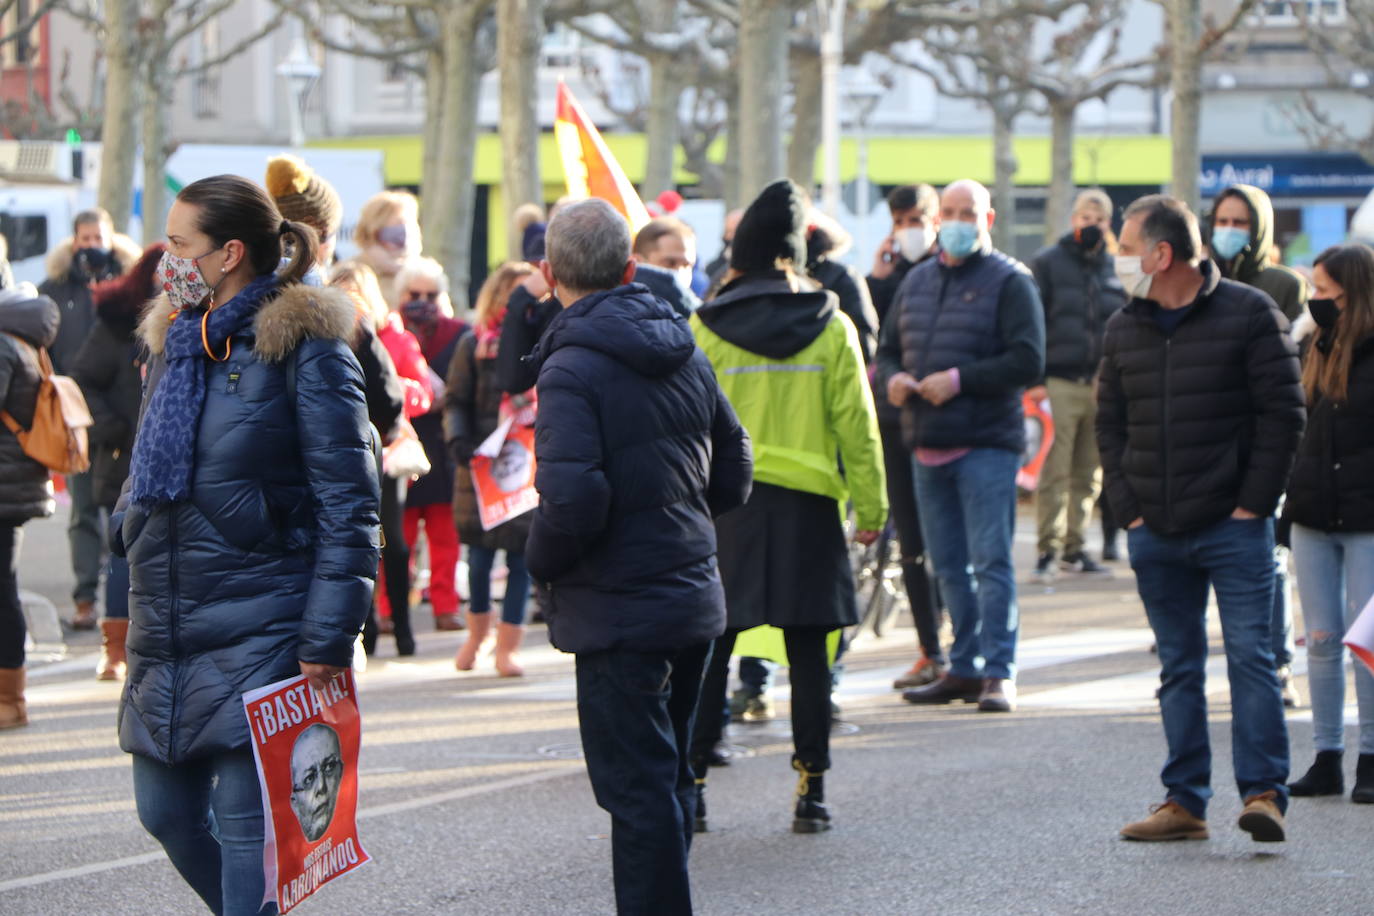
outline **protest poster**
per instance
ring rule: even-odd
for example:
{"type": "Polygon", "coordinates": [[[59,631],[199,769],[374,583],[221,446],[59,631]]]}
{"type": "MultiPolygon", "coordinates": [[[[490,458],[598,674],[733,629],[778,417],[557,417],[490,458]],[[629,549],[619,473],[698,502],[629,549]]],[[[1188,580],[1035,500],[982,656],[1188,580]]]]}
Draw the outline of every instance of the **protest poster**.
{"type": "Polygon", "coordinates": [[[356,826],[360,721],[353,671],[347,670],[334,678],[323,691],[314,690],[302,675],[247,692],[243,696],[262,793],[265,822],[264,866],[266,881],[264,903],[275,900],[281,913],[286,913],[330,881],[370,861],[358,838],[356,826]]]}
{"type": "Polygon", "coordinates": [[[1033,493],[1037,488],[1044,465],[1054,440],[1054,424],[1048,398],[1033,399],[1027,391],[1023,396],[1024,421],[1026,430],[1026,448],[1023,456],[1022,465],[1017,474],[1017,484],[1020,489],[1033,493]]]}
{"type": "Polygon", "coordinates": [[[509,520],[534,509],[539,502],[535,485],[534,427],[518,422],[516,416],[510,416],[479,446],[471,460],[470,467],[479,510],[479,519],[484,531],[492,529],[509,520]]]}
{"type": "Polygon", "coordinates": [[[1374,673],[1374,597],[1372,597],[1363,609],[1344,637],[1343,642],[1358,659],[1362,662],[1374,673]]]}

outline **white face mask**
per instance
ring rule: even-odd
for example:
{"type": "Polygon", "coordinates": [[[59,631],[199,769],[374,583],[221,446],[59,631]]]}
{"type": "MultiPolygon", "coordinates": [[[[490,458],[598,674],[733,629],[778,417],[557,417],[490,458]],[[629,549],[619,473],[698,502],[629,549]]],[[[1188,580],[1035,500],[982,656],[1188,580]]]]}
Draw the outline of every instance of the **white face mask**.
{"type": "Polygon", "coordinates": [[[1143,272],[1141,256],[1128,256],[1116,255],[1114,263],[1115,272],[1127,294],[1135,298],[1148,298],[1154,275],[1143,272]]]}
{"type": "Polygon", "coordinates": [[[914,262],[918,260],[927,253],[934,244],[937,236],[936,230],[927,224],[919,227],[906,227],[895,231],[893,235],[899,252],[907,261],[914,262]]]}

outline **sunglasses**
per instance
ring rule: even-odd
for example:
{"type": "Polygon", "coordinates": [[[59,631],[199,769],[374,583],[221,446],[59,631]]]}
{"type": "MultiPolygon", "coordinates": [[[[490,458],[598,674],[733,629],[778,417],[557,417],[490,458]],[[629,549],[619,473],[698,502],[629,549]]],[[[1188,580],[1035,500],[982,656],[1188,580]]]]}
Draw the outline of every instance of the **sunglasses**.
{"type": "Polygon", "coordinates": [[[432,303],[436,303],[439,296],[439,291],[425,291],[409,290],[407,295],[409,299],[413,301],[418,300],[425,300],[432,303]]]}
{"type": "Polygon", "coordinates": [[[405,226],[395,225],[390,225],[378,230],[376,237],[378,241],[384,244],[399,248],[406,245],[408,238],[407,230],[405,226]]]}

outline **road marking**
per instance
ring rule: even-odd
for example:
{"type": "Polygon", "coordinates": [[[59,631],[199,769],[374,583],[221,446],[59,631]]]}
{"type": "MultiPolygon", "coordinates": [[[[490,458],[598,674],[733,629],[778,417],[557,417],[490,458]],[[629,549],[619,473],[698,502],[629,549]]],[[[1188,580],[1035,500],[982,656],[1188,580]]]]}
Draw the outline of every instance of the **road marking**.
{"type": "MultiPolygon", "coordinates": [[[[358,819],[362,820],[402,813],[434,805],[527,786],[565,776],[583,769],[581,760],[574,762],[553,762],[540,764],[539,770],[522,775],[382,805],[373,806],[359,810],[358,819]]],[[[139,855],[32,875],[0,882],[0,893],[39,886],[59,881],[155,863],[166,858],[164,852],[157,851],[139,855]]]]}

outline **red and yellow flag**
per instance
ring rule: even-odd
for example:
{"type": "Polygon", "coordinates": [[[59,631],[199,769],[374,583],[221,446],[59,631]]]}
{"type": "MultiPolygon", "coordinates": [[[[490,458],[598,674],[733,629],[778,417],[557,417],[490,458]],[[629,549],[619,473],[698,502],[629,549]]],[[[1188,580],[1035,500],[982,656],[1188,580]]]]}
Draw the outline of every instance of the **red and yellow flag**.
{"type": "Polygon", "coordinates": [[[593,197],[603,199],[624,215],[630,225],[632,234],[637,232],[651,219],[639,195],[583,108],[564,84],[560,81],[557,92],[554,132],[561,158],[569,196],[579,199],[593,197]]]}

